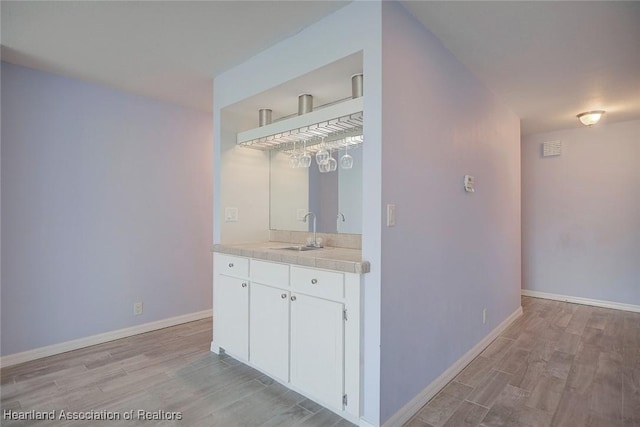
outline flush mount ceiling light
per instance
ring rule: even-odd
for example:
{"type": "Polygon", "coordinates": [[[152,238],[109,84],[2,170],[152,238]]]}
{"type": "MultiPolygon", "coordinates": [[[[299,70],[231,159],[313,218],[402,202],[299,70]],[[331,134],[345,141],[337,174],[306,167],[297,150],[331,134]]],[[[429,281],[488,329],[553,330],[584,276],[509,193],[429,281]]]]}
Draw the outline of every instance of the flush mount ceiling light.
{"type": "Polygon", "coordinates": [[[601,118],[605,112],[604,110],[596,110],[592,111],[586,112],[581,113],[576,116],[584,126],[591,126],[597,123],[601,118]]]}

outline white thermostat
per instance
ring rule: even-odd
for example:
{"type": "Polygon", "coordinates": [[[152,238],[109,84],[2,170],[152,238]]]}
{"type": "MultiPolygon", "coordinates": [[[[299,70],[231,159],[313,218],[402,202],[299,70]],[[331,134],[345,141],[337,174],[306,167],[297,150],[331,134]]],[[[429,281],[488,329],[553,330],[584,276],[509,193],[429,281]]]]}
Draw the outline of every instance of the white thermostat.
{"type": "Polygon", "coordinates": [[[474,182],[475,180],[474,176],[469,175],[465,175],[464,178],[464,188],[466,192],[471,192],[471,193],[475,192],[474,186],[474,182]]]}

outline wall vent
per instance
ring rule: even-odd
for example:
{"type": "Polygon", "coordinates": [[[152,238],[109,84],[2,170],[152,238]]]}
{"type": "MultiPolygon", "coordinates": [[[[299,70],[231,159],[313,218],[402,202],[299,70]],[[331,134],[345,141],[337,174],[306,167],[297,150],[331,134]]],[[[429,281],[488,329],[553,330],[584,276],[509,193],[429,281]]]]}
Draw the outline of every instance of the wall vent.
{"type": "Polygon", "coordinates": [[[561,155],[562,145],[561,141],[558,140],[554,141],[544,142],[542,145],[542,156],[545,157],[553,156],[557,156],[561,155]]]}

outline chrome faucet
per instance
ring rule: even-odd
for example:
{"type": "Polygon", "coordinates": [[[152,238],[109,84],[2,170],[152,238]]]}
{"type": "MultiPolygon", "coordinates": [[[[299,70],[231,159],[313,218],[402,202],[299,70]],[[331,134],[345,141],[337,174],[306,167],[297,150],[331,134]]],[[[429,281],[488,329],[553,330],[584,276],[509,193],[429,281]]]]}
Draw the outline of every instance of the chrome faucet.
{"type": "Polygon", "coordinates": [[[313,216],[313,241],[311,245],[312,246],[317,248],[322,246],[318,243],[316,229],[316,216],[313,212],[309,212],[304,216],[303,220],[306,224],[308,216],[313,216]]]}

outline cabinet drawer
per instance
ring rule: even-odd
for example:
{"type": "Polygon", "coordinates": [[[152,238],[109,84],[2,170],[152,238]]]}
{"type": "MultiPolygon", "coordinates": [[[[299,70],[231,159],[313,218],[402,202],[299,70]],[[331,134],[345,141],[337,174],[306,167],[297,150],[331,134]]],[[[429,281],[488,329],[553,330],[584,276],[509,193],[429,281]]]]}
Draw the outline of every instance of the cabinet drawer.
{"type": "Polygon", "coordinates": [[[259,283],[281,287],[289,287],[289,265],[252,259],[250,269],[250,276],[251,280],[259,283]]]}
{"type": "Polygon", "coordinates": [[[238,277],[248,277],[249,273],[249,259],[241,257],[227,255],[225,254],[216,254],[215,261],[215,273],[238,277]]]}
{"type": "Polygon", "coordinates": [[[298,291],[306,294],[328,299],[339,300],[343,299],[344,295],[344,274],[342,273],[292,266],[291,269],[291,284],[293,293],[298,291]]]}

